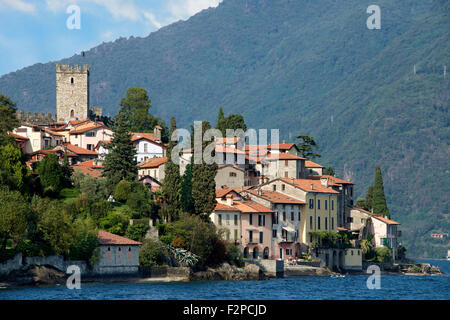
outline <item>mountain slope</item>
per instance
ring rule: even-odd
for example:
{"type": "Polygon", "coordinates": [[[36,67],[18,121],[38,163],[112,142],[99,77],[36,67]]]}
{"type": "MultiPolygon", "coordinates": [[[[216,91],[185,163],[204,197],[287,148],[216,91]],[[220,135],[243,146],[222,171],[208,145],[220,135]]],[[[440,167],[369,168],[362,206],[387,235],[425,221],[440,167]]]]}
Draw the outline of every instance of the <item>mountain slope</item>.
{"type": "MultiPolygon", "coordinates": [[[[121,39],[95,47],[83,56],[77,55],[57,63],[91,64],[91,104],[104,106],[105,114],[113,115],[128,87],[145,87],[152,98],[152,112],[166,120],[175,114],[179,127],[187,127],[194,120],[206,119],[215,123],[218,109],[222,104],[226,113],[238,112],[243,114],[249,127],[260,128],[280,128],[283,137],[292,140],[299,133],[313,135],[319,143],[323,157],[321,163],[334,166],[338,174],[357,183],[357,194],[364,195],[368,185],[372,183],[376,163],[382,166],[388,202],[394,218],[405,224],[404,239],[412,255],[441,255],[440,251],[423,248],[430,231],[449,227],[448,219],[441,214],[448,214],[449,185],[449,76],[443,77],[443,65],[450,66],[450,4],[443,0],[422,1],[414,0],[398,2],[379,0],[382,20],[381,30],[366,29],[367,8],[373,1],[359,0],[336,1],[330,0],[224,0],[218,8],[206,10],[188,20],[165,27],[145,38],[121,39]],[[417,219],[435,222],[425,225],[420,224],[417,219]],[[415,237],[421,237],[421,242],[413,241],[415,237]]],[[[55,112],[55,63],[33,65],[0,78],[0,93],[10,96],[23,110],[55,112]]]]}

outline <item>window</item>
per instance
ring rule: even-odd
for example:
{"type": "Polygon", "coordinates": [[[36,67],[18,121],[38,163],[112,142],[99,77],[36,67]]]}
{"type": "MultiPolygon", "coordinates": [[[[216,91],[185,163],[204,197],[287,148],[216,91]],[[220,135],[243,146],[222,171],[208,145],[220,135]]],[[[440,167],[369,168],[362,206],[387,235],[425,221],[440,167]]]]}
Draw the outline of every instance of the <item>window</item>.
{"type": "Polygon", "coordinates": [[[235,172],[230,172],[229,175],[231,177],[236,177],[237,176],[235,172]]]}
{"type": "Polygon", "coordinates": [[[238,215],[234,215],[234,225],[237,226],[238,224],[238,215]]]}
{"type": "Polygon", "coordinates": [[[108,247],[107,252],[107,259],[110,260],[111,258],[111,251],[110,247],[108,247]]]}
{"type": "Polygon", "coordinates": [[[74,78],[72,76],[71,80],[71,84],[74,84],[74,78]]]}
{"type": "Polygon", "coordinates": [[[327,204],[328,204],[327,200],[325,200],[325,210],[329,209],[328,208],[327,204]]]}
{"type": "Polygon", "coordinates": [[[220,213],[218,216],[218,224],[221,225],[222,225],[222,216],[220,213]]]}
{"type": "Polygon", "coordinates": [[[258,215],[258,226],[265,226],[265,215],[258,215]]]}
{"type": "Polygon", "coordinates": [[[74,110],[71,110],[70,113],[70,117],[73,118],[74,118],[74,110]]]}
{"type": "Polygon", "coordinates": [[[357,250],[358,255],[360,255],[360,250],[357,250]]]}
{"type": "Polygon", "coordinates": [[[320,222],[320,217],[317,217],[317,228],[319,231],[321,227],[320,222]]]}
{"type": "Polygon", "coordinates": [[[226,235],[226,240],[230,240],[230,232],[231,231],[227,230],[226,235]]]}
{"type": "Polygon", "coordinates": [[[313,218],[314,217],[310,216],[310,229],[313,229],[313,218]]]}
{"type": "Polygon", "coordinates": [[[317,202],[317,209],[320,210],[320,199],[318,199],[317,202]]]}
{"type": "Polygon", "coordinates": [[[287,167],[289,163],[288,164],[288,160],[285,160],[285,166],[287,167]]]}
{"type": "Polygon", "coordinates": [[[277,236],[277,230],[275,230],[277,229],[273,230],[273,238],[276,238],[277,236]]]}
{"type": "Polygon", "coordinates": [[[310,243],[314,242],[313,241],[313,236],[311,234],[310,239],[310,243]]]}
{"type": "Polygon", "coordinates": [[[131,247],[129,247],[128,252],[128,259],[131,259],[132,254],[131,247]]]}
{"type": "Polygon", "coordinates": [[[286,170],[285,174],[285,178],[288,178],[289,176],[288,172],[286,170]]]}
{"type": "Polygon", "coordinates": [[[230,225],[230,216],[228,213],[226,216],[226,224],[229,225],[230,225]]]}
{"type": "Polygon", "coordinates": [[[89,150],[93,150],[94,149],[94,145],[92,144],[87,144],[87,149],[89,150]]]}
{"type": "Polygon", "coordinates": [[[294,221],[295,220],[294,213],[295,212],[291,212],[291,221],[294,221]]]}
{"type": "Polygon", "coordinates": [[[144,153],[148,153],[148,144],[146,143],[144,143],[144,153]]]}
{"type": "Polygon", "coordinates": [[[121,249],[119,246],[118,253],[118,259],[121,259],[121,249]]]}
{"type": "Polygon", "coordinates": [[[301,214],[299,210],[298,215],[298,221],[302,220],[301,219],[301,214]]]}
{"type": "Polygon", "coordinates": [[[249,214],[249,224],[252,225],[253,223],[253,214],[249,214]]]}
{"type": "Polygon", "coordinates": [[[238,231],[236,228],[234,231],[234,240],[237,240],[238,238],[238,231]]]}
{"type": "Polygon", "coordinates": [[[249,242],[252,243],[253,241],[253,231],[249,231],[249,242]]]}
{"type": "Polygon", "coordinates": [[[328,221],[326,216],[325,218],[325,230],[329,229],[328,228],[328,221]]]}
{"type": "Polygon", "coordinates": [[[331,210],[334,210],[334,200],[331,200],[331,210]]]}
{"type": "Polygon", "coordinates": [[[89,131],[85,133],[86,137],[96,137],[96,133],[98,132],[95,131],[89,131]]]}
{"type": "Polygon", "coordinates": [[[282,191],[285,191],[285,186],[286,185],[282,184],[282,191]]]}
{"type": "Polygon", "coordinates": [[[276,185],[273,185],[273,191],[276,191],[276,185]]]}
{"type": "Polygon", "coordinates": [[[351,254],[353,257],[353,250],[351,250],[351,254]]]}
{"type": "Polygon", "coordinates": [[[263,241],[263,232],[260,232],[259,235],[259,243],[261,243],[262,245],[263,241]]]}
{"type": "Polygon", "coordinates": [[[283,212],[283,221],[286,221],[286,212],[283,212]]]}
{"type": "Polygon", "coordinates": [[[313,205],[314,201],[313,199],[309,199],[309,208],[312,209],[313,209],[313,205]]]}
{"type": "Polygon", "coordinates": [[[331,220],[331,229],[334,229],[334,217],[332,217],[331,220]]]}

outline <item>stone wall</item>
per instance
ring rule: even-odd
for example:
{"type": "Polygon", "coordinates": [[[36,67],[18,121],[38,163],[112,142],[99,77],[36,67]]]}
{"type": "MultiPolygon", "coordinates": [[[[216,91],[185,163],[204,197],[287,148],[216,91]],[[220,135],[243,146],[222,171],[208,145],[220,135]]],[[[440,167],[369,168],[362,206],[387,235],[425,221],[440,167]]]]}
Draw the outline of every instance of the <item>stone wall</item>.
{"type": "Polygon", "coordinates": [[[252,260],[245,260],[246,265],[249,264],[253,264],[257,265],[264,274],[269,276],[278,277],[283,277],[284,275],[284,261],[282,260],[274,260],[258,259],[254,259],[252,260]]]}
{"type": "Polygon", "coordinates": [[[0,264],[0,275],[6,275],[10,273],[11,271],[19,269],[22,267],[22,253],[18,253],[15,257],[5,262],[0,264]]]}

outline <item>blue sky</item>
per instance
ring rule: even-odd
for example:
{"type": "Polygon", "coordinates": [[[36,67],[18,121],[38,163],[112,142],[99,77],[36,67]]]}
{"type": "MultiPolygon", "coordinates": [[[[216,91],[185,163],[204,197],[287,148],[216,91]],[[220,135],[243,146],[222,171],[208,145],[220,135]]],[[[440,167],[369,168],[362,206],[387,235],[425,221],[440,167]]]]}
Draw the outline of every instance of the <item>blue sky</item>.
{"type": "Polygon", "coordinates": [[[43,63],[69,57],[84,50],[89,49],[104,42],[112,41],[120,37],[143,37],[163,26],[179,20],[185,20],[196,13],[204,9],[217,6],[222,0],[33,0],[0,0],[0,75],[15,71],[38,62],[43,63]],[[80,10],[80,29],[69,29],[66,24],[73,12],[66,12],[70,5],[77,5],[80,10]]]}

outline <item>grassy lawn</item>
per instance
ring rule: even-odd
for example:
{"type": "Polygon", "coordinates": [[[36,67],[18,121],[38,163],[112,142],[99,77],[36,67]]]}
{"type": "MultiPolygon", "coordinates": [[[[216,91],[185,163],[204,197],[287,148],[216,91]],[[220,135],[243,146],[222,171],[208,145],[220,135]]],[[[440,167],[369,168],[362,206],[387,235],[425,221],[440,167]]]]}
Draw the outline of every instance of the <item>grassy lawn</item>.
{"type": "Polygon", "coordinates": [[[74,201],[78,198],[80,194],[79,190],[72,188],[74,189],[65,188],[60,191],[59,198],[63,200],[65,202],[70,202],[74,201]]]}

